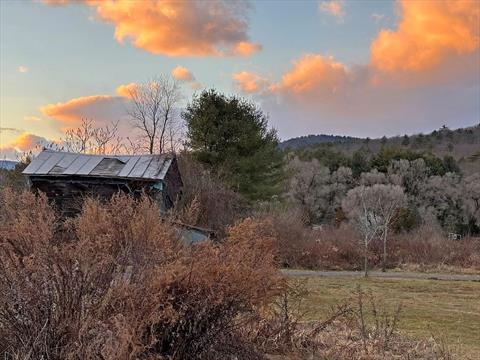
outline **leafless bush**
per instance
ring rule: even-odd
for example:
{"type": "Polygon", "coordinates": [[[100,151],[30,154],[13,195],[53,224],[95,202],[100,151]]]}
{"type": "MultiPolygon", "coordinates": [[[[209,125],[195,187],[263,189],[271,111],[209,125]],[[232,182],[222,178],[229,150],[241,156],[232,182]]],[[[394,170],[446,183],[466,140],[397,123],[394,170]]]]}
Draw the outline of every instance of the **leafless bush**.
{"type": "Polygon", "coordinates": [[[28,193],[17,194],[7,190],[1,192],[0,223],[0,351],[6,359],[137,359],[170,358],[174,359],[207,358],[260,358],[254,344],[243,336],[242,327],[258,318],[258,314],[281,292],[285,282],[274,266],[273,237],[272,228],[267,222],[247,219],[229,228],[222,244],[207,242],[189,248],[182,244],[174,227],[159,217],[159,209],[146,198],[137,202],[124,195],[115,196],[110,203],[102,204],[93,200],[87,200],[79,217],[60,224],[45,198],[28,193]]]}
{"type": "Polygon", "coordinates": [[[306,221],[305,217],[301,211],[297,209],[272,208],[268,207],[259,210],[255,213],[255,217],[268,219],[272,223],[275,234],[275,246],[279,264],[283,267],[287,267],[291,268],[303,266],[305,261],[303,257],[308,256],[308,250],[309,246],[314,240],[313,234],[310,228],[306,225],[306,221]]]}
{"type": "Polygon", "coordinates": [[[423,226],[413,232],[398,234],[392,238],[391,251],[392,258],[389,267],[413,265],[416,265],[419,270],[425,270],[446,267],[468,268],[480,270],[480,238],[467,237],[457,240],[453,240],[449,239],[435,228],[428,226],[423,226]]]}
{"type": "Polygon", "coordinates": [[[180,220],[190,224],[212,229],[223,233],[226,227],[233,224],[236,221],[244,214],[245,203],[241,196],[227,187],[214,175],[210,173],[190,157],[190,155],[183,153],[179,158],[179,164],[184,184],[182,198],[177,207],[178,209],[180,220]]]}
{"type": "MultiPolygon", "coordinates": [[[[292,211],[283,215],[270,215],[277,234],[276,239],[277,252],[280,264],[287,267],[330,270],[361,270],[363,263],[363,250],[358,246],[359,235],[353,228],[345,223],[339,227],[326,226],[319,230],[313,230],[302,223],[300,217],[294,216],[296,212],[292,211]]],[[[391,235],[386,267],[390,269],[399,267],[412,268],[422,271],[460,268],[476,270],[480,269],[480,238],[468,237],[457,240],[448,239],[445,235],[436,228],[425,225],[413,231],[391,235]]],[[[382,239],[377,238],[372,241],[368,251],[368,261],[374,269],[383,266],[383,253],[384,249],[382,239]]]]}

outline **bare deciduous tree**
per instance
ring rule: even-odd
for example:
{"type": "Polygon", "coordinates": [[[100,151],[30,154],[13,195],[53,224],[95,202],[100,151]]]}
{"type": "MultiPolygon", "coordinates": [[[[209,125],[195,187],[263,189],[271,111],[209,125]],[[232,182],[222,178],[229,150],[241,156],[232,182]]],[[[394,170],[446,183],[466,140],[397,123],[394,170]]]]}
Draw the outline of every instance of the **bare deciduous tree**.
{"type": "Polygon", "coordinates": [[[121,138],[117,135],[118,131],[118,121],[106,126],[94,129],[93,133],[92,146],[91,152],[99,154],[107,153],[117,154],[123,147],[123,142],[121,138]]]}
{"type": "Polygon", "coordinates": [[[463,206],[467,215],[468,220],[473,220],[476,224],[476,226],[480,228],[480,173],[476,173],[469,176],[464,179],[464,193],[466,196],[463,206]]]}
{"type": "Polygon", "coordinates": [[[94,131],[93,120],[86,119],[82,119],[82,123],[78,128],[66,130],[65,136],[61,141],[62,145],[66,148],[67,151],[83,153],[87,153],[91,145],[92,140],[94,135],[94,131]]]}
{"type": "Polygon", "coordinates": [[[413,197],[419,196],[421,185],[428,179],[430,171],[423,158],[420,158],[412,161],[404,159],[398,160],[392,160],[392,161],[388,169],[389,182],[398,185],[403,186],[406,192],[413,197]]]}
{"type": "Polygon", "coordinates": [[[349,191],[346,197],[342,203],[342,207],[349,217],[357,226],[362,233],[365,258],[365,276],[368,276],[368,246],[370,242],[376,235],[381,234],[383,242],[383,257],[382,270],[385,271],[386,267],[388,231],[399,208],[408,201],[402,187],[395,185],[376,184],[372,186],[359,186],[349,191]]]}
{"type": "Polygon", "coordinates": [[[399,209],[407,203],[407,198],[402,187],[395,185],[389,185],[377,184],[372,186],[372,194],[377,197],[379,206],[377,210],[380,216],[382,228],[383,252],[382,271],[385,272],[386,270],[387,250],[388,232],[396,215],[397,215],[399,209]]]}
{"type": "Polygon", "coordinates": [[[297,158],[294,158],[289,165],[290,170],[293,174],[289,186],[289,196],[293,201],[299,205],[306,216],[309,222],[317,218],[322,208],[322,202],[323,194],[320,192],[324,191],[330,175],[328,168],[324,167],[315,159],[310,162],[304,162],[297,158]]]}
{"type": "Polygon", "coordinates": [[[90,119],[83,119],[79,127],[66,130],[65,135],[58,143],[52,143],[47,146],[49,148],[81,153],[94,153],[98,154],[105,153],[110,153],[115,154],[124,148],[123,139],[118,134],[118,121],[104,127],[94,127],[94,121],[90,119]]]}
{"type": "Polygon", "coordinates": [[[464,225],[465,219],[465,210],[462,206],[465,195],[462,189],[462,179],[458,174],[448,173],[443,176],[431,176],[424,182],[420,184],[419,193],[415,199],[418,204],[420,213],[425,223],[431,221],[431,218],[436,221],[446,230],[450,232],[456,232],[460,226],[464,225]]]}
{"type": "Polygon", "coordinates": [[[369,186],[376,184],[384,184],[388,183],[388,180],[385,174],[385,173],[380,172],[376,169],[374,169],[368,172],[361,173],[360,180],[360,185],[369,186]]]}
{"type": "Polygon", "coordinates": [[[150,81],[136,86],[128,90],[132,105],[128,112],[134,126],[141,131],[142,135],[146,141],[146,148],[151,155],[157,150],[160,154],[166,150],[166,145],[167,136],[171,135],[169,128],[174,128],[174,116],[175,108],[181,99],[181,94],[178,82],[173,78],[161,76],[150,81]]]}
{"type": "Polygon", "coordinates": [[[329,169],[322,165],[315,159],[309,162],[304,162],[295,157],[289,164],[290,171],[293,173],[290,183],[288,196],[301,207],[310,222],[315,222],[328,220],[332,220],[335,215],[335,211],[341,206],[341,202],[347,191],[352,187],[353,179],[351,168],[341,167],[334,172],[330,173],[329,169]]]}
{"type": "Polygon", "coordinates": [[[342,202],[342,208],[349,218],[355,225],[362,234],[362,244],[364,248],[364,273],[366,278],[368,275],[368,256],[369,244],[377,235],[381,231],[382,225],[382,220],[378,211],[380,199],[375,194],[372,190],[373,187],[359,186],[347,192],[346,198],[342,202]]]}

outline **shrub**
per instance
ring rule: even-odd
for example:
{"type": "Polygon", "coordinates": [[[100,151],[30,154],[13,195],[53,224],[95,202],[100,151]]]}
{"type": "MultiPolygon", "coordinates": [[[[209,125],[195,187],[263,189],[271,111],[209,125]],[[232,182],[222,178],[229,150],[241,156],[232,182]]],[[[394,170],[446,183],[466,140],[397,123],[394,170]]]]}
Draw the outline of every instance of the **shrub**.
{"type": "Polygon", "coordinates": [[[459,240],[453,240],[449,239],[435,228],[424,225],[417,230],[409,233],[398,234],[392,238],[391,248],[392,254],[392,262],[389,266],[400,266],[413,264],[417,265],[422,269],[435,268],[444,266],[465,268],[480,269],[480,238],[466,237],[459,240]]]}
{"type": "Polygon", "coordinates": [[[181,359],[198,358],[259,357],[253,342],[247,339],[239,329],[242,325],[256,320],[263,307],[268,305],[283,288],[284,282],[274,265],[273,232],[269,222],[247,219],[229,228],[222,244],[207,242],[188,248],[179,240],[176,229],[167,221],[160,218],[158,207],[147,199],[135,201],[124,195],[115,196],[109,203],[102,204],[92,199],[85,201],[81,215],[60,224],[43,196],[36,197],[29,193],[15,194],[8,190],[1,192],[0,225],[0,351],[6,359],[73,359],[164,358],[181,359]]]}
{"type": "Polygon", "coordinates": [[[245,202],[239,194],[230,189],[216,176],[212,174],[200,164],[194,160],[187,154],[182,154],[179,158],[179,164],[184,184],[182,196],[180,202],[177,206],[177,216],[183,221],[189,224],[204,227],[218,231],[222,236],[226,227],[233,224],[242,214],[245,209],[245,202]]]}
{"type": "Polygon", "coordinates": [[[303,263],[302,259],[305,255],[309,245],[313,240],[313,235],[311,231],[305,224],[305,218],[299,210],[295,209],[286,209],[274,210],[270,209],[263,213],[256,215],[260,217],[268,219],[272,224],[275,234],[275,244],[278,263],[283,267],[301,267],[303,263]]]}
{"type": "MultiPolygon", "coordinates": [[[[363,265],[363,250],[360,245],[360,236],[349,224],[343,224],[339,227],[325,226],[318,230],[314,230],[304,224],[293,209],[286,213],[270,214],[276,233],[275,237],[279,264],[286,267],[328,270],[360,270],[363,265]]],[[[420,270],[433,270],[447,267],[480,270],[480,238],[466,237],[459,240],[449,240],[439,229],[424,225],[412,231],[392,234],[388,250],[387,268],[406,267],[414,266],[420,270]]],[[[381,239],[376,238],[371,243],[368,253],[368,260],[372,267],[377,268],[382,264],[383,244],[381,239]]]]}

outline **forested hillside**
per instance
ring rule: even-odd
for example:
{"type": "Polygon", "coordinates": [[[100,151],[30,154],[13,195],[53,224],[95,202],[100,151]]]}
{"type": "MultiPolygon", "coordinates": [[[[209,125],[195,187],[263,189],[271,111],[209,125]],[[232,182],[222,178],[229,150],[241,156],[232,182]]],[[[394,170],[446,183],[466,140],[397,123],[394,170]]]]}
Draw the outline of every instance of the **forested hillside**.
{"type": "Polygon", "coordinates": [[[324,143],[349,143],[363,140],[358,138],[346,136],[332,135],[327,135],[323,134],[319,135],[311,135],[302,136],[289,139],[281,142],[278,146],[282,149],[297,149],[324,143]]]}
{"type": "Polygon", "coordinates": [[[324,159],[330,163],[338,160],[343,164],[348,163],[348,159],[353,158],[356,153],[360,152],[366,156],[371,157],[383,152],[392,152],[408,154],[419,153],[433,155],[440,158],[451,156],[457,162],[459,167],[465,174],[469,174],[480,171],[480,125],[452,130],[444,126],[428,134],[405,135],[388,138],[384,137],[376,139],[364,138],[364,139],[340,136],[326,135],[312,135],[289,139],[280,144],[281,148],[297,154],[303,158],[311,158],[324,159]]]}

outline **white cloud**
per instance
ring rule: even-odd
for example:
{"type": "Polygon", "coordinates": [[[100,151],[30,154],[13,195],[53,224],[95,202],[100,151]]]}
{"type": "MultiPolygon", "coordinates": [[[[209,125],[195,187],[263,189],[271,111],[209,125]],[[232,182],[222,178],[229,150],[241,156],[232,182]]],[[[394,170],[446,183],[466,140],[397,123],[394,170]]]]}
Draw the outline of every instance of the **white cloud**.
{"type": "Polygon", "coordinates": [[[345,14],[344,1],[342,0],[330,0],[328,1],[324,0],[319,2],[318,7],[319,11],[330,15],[334,17],[339,21],[343,21],[345,14]]]}
{"type": "Polygon", "coordinates": [[[385,18],[385,14],[373,13],[372,15],[371,13],[371,18],[376,22],[374,23],[378,23],[380,22],[385,18]]]}
{"type": "Polygon", "coordinates": [[[17,68],[18,72],[22,73],[26,73],[29,72],[30,69],[27,66],[21,65],[17,68]]]}
{"type": "Polygon", "coordinates": [[[39,117],[35,116],[24,116],[24,120],[27,121],[32,122],[36,122],[42,120],[39,117]]]}

